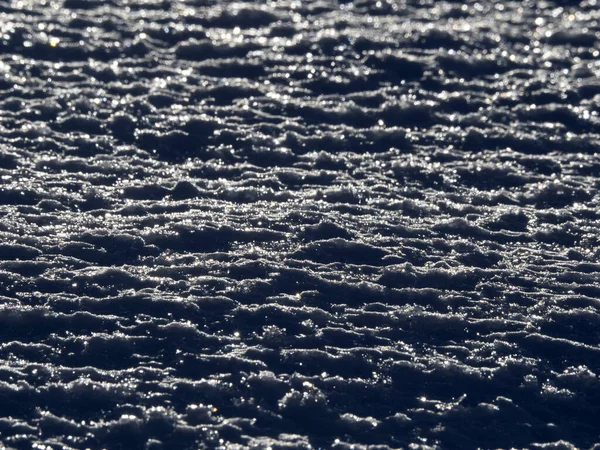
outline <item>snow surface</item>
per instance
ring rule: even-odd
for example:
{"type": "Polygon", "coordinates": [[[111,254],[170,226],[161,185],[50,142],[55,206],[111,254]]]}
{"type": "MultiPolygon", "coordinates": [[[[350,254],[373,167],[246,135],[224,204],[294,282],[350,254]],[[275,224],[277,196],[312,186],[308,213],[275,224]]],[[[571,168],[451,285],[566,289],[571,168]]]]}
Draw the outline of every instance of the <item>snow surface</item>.
{"type": "Polygon", "coordinates": [[[559,2],[386,0],[233,2],[212,0],[18,0],[0,2],[0,443],[7,448],[232,449],[544,448],[553,449],[590,448],[600,441],[600,266],[599,257],[600,9],[595,0],[559,2]]]}

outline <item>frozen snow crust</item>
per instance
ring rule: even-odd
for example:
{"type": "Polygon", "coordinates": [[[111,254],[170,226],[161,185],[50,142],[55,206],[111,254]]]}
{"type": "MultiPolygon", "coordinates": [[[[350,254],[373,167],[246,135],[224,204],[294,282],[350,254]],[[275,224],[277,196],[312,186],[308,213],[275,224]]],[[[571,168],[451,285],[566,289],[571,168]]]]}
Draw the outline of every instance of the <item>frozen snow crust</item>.
{"type": "Polygon", "coordinates": [[[295,1],[291,2],[23,0],[0,3],[0,441],[8,448],[212,449],[405,448],[589,448],[600,440],[599,190],[600,10],[594,2],[295,1]]]}

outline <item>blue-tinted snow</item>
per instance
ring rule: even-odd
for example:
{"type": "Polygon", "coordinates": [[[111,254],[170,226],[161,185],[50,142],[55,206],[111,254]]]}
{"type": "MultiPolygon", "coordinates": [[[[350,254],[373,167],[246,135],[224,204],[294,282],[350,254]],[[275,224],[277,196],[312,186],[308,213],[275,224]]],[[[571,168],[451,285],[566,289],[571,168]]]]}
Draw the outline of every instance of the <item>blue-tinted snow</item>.
{"type": "Polygon", "coordinates": [[[275,1],[14,0],[0,6],[0,448],[194,449],[589,448],[600,442],[600,267],[599,258],[600,35],[598,6],[594,0],[562,2],[367,0],[275,1]]]}

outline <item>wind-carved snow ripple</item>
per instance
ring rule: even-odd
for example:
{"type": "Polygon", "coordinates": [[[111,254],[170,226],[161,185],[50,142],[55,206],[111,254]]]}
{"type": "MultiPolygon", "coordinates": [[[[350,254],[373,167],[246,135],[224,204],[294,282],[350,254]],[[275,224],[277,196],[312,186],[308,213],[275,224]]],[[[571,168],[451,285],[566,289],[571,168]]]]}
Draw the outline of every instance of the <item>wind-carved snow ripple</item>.
{"type": "Polygon", "coordinates": [[[0,4],[0,363],[0,443],[8,448],[366,448],[589,448],[598,442],[600,393],[598,211],[600,73],[597,12],[594,2],[484,2],[350,1],[261,2],[23,1],[0,4]]]}

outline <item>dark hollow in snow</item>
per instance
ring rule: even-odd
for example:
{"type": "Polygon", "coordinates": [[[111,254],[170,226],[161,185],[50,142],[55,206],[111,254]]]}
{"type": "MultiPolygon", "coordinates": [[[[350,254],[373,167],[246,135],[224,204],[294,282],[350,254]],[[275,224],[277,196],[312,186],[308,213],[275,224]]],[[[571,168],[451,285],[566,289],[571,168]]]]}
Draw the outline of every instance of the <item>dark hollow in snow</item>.
{"type": "Polygon", "coordinates": [[[0,2],[0,448],[216,449],[589,448],[600,443],[600,193],[600,13],[595,0],[562,2],[369,0],[271,1],[8,1],[0,2]]]}

